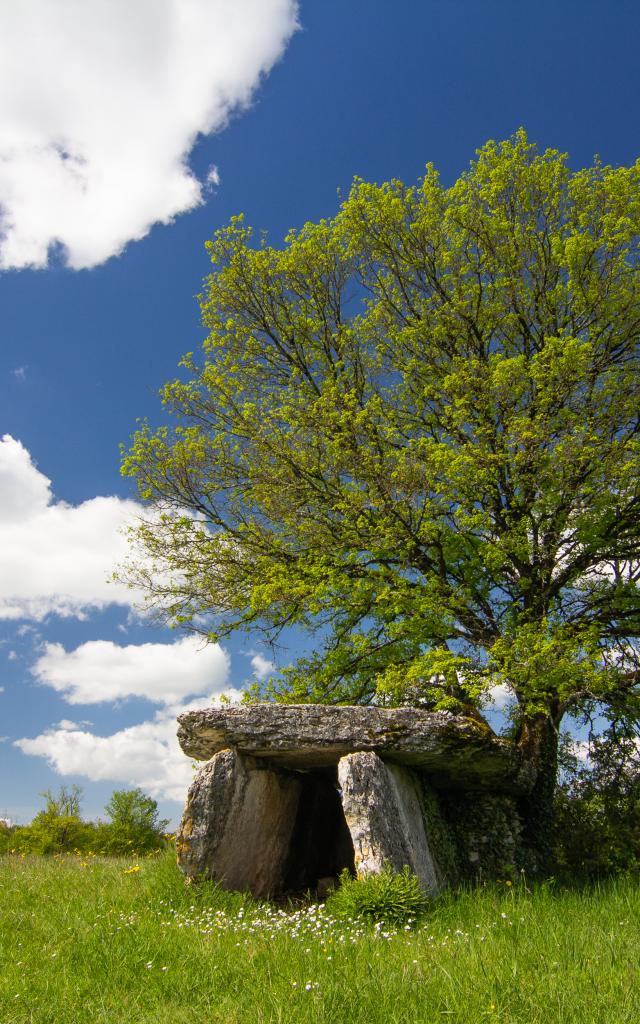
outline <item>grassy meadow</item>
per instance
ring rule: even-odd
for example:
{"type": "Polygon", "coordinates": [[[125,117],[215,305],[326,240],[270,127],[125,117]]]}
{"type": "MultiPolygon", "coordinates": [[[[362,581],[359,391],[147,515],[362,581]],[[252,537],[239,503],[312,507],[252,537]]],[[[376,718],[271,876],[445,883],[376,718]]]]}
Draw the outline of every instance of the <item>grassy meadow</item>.
{"type": "Polygon", "coordinates": [[[426,916],[405,929],[333,919],[322,904],[285,908],[253,903],[241,895],[221,893],[214,885],[185,886],[169,851],[156,857],[134,861],[88,857],[26,857],[6,855],[0,859],[2,898],[0,905],[0,1024],[108,1024],[262,1024],[319,1022],[377,1024],[520,1022],[527,1024],[637,1024],[640,1004],[640,885],[625,879],[582,890],[501,885],[443,896],[426,916]]]}

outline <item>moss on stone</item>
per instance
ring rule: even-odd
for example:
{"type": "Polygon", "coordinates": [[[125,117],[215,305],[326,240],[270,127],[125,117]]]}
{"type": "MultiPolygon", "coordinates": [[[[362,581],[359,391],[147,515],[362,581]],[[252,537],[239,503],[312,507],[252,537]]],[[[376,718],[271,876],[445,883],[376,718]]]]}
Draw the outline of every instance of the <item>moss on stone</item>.
{"type": "Polygon", "coordinates": [[[458,845],[450,824],[442,813],[441,802],[437,793],[429,784],[427,780],[422,779],[422,801],[424,813],[424,822],[428,845],[433,856],[440,874],[449,885],[456,885],[460,879],[460,859],[458,845]]]}
{"type": "Polygon", "coordinates": [[[476,794],[451,794],[447,796],[445,816],[449,822],[458,854],[458,863],[461,878],[474,879],[512,879],[524,865],[524,852],[521,838],[522,826],[515,801],[508,796],[498,795],[493,796],[476,794]]]}
{"type": "Polygon", "coordinates": [[[489,795],[452,790],[434,789],[427,775],[421,775],[423,813],[428,845],[441,875],[450,886],[465,881],[512,879],[528,863],[522,839],[522,824],[515,798],[504,795],[489,795]]]}

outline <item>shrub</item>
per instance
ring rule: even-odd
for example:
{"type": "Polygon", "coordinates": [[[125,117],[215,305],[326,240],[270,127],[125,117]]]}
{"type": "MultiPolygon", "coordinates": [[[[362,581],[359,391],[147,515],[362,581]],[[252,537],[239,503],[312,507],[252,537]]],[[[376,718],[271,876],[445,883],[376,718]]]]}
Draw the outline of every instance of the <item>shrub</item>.
{"type": "Polygon", "coordinates": [[[8,852],[13,847],[13,837],[16,831],[15,826],[9,826],[4,822],[0,822],[0,854],[8,852]]]}
{"type": "Polygon", "coordinates": [[[556,826],[555,859],[559,873],[590,878],[624,872],[640,872],[640,756],[635,733],[612,736],[610,729],[601,736],[592,740],[588,763],[581,763],[576,759],[564,763],[564,773],[556,794],[556,826]]]}
{"type": "Polygon", "coordinates": [[[132,790],[117,790],[113,792],[105,808],[111,820],[110,824],[101,826],[101,848],[103,852],[111,854],[120,854],[129,852],[146,853],[162,848],[165,844],[164,832],[169,822],[159,817],[157,802],[152,798],[145,795],[138,787],[132,790]]]}
{"type": "Polygon", "coordinates": [[[22,853],[44,854],[65,853],[89,850],[92,844],[93,826],[74,816],[63,815],[54,818],[36,817],[30,825],[14,827],[2,845],[3,852],[14,851],[22,853]]]}
{"type": "Polygon", "coordinates": [[[327,909],[336,916],[357,917],[379,922],[398,925],[403,924],[425,912],[429,904],[428,898],[420,887],[418,880],[406,866],[400,874],[385,868],[379,873],[353,878],[345,868],[340,877],[340,887],[327,899],[327,909]]]}
{"type": "Polygon", "coordinates": [[[167,844],[164,834],[142,826],[100,822],[92,826],[94,833],[92,850],[108,856],[118,856],[135,854],[139,855],[148,854],[164,848],[167,844]]]}
{"type": "Polygon", "coordinates": [[[82,790],[74,785],[69,789],[62,785],[56,795],[49,790],[41,794],[45,800],[45,807],[34,818],[30,825],[15,830],[13,837],[15,849],[21,852],[44,854],[63,853],[86,849],[90,844],[91,826],[80,818],[80,805],[82,790]]]}
{"type": "Polygon", "coordinates": [[[29,825],[0,829],[0,852],[11,852],[36,854],[93,853],[111,856],[126,856],[147,854],[163,849],[166,845],[164,830],[168,822],[159,818],[157,803],[138,789],[117,791],[113,793],[105,809],[112,819],[109,823],[84,821],[80,815],[81,790],[76,785],[70,789],[62,786],[56,795],[48,790],[41,795],[45,798],[45,807],[37,814],[29,825]]]}

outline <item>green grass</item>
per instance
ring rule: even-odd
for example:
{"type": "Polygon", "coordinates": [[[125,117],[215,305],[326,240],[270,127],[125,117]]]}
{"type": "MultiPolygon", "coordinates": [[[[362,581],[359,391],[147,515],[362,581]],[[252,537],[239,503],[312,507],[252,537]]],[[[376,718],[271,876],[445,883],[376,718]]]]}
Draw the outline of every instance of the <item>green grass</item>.
{"type": "Polygon", "coordinates": [[[293,915],[218,891],[214,886],[186,887],[168,855],[139,862],[140,870],[126,873],[131,864],[121,860],[0,857],[2,892],[0,911],[0,1024],[83,1024],[88,1021],[115,1024],[268,1024],[316,1022],[378,1024],[517,1022],[524,1024],[637,1024],[640,1001],[640,886],[628,879],[581,891],[499,886],[445,897],[410,932],[348,922],[334,923],[321,908],[301,908],[293,915]]]}

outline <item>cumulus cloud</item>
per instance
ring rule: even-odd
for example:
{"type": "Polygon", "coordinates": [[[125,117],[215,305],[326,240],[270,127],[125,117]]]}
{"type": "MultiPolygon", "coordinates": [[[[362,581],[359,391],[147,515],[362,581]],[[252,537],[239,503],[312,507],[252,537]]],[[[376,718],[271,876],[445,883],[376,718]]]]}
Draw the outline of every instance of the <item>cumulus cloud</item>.
{"type": "Polygon", "coordinates": [[[20,522],[24,516],[45,508],[52,500],[51,481],[34,466],[28,452],[21,443],[8,434],[3,436],[0,442],[0,523],[20,522]]]}
{"type": "MultiPolygon", "coordinates": [[[[14,745],[28,755],[44,757],[55,771],[61,775],[81,775],[93,781],[110,781],[139,787],[152,796],[184,802],[187,790],[193,779],[192,762],[180,749],[176,736],[176,718],[182,711],[207,707],[211,701],[203,698],[186,704],[168,706],[160,710],[153,719],[121,730],[109,736],[99,736],[85,729],[53,728],[32,739],[25,738],[15,741],[14,745]]],[[[226,694],[232,699],[238,699],[241,694],[229,689],[226,694]]]]}
{"type": "Polygon", "coordinates": [[[66,731],[72,731],[80,729],[83,726],[88,726],[92,724],[90,721],[83,721],[80,723],[76,723],[75,721],[67,719],[62,719],[57,724],[58,729],[66,731]]]}
{"type": "Polygon", "coordinates": [[[81,616],[91,609],[101,609],[112,603],[132,606],[140,597],[124,585],[110,582],[111,572],[128,555],[128,545],[122,529],[138,520],[143,509],[135,502],[114,497],[95,497],[76,506],[53,500],[50,480],[34,465],[27,449],[10,435],[5,435],[0,441],[0,619],[28,618],[39,620],[51,613],[67,616],[81,616]]]}
{"type": "Polygon", "coordinates": [[[0,6],[0,268],[46,267],[51,247],[61,251],[72,269],[92,267],[120,252],[129,241],[144,237],[155,222],[165,223],[202,202],[205,188],[188,167],[189,155],[199,135],[220,131],[233,111],[247,107],[260,80],[281,56],[296,26],[297,0],[121,0],[22,0],[0,6]]]}
{"type": "Polygon", "coordinates": [[[263,680],[269,676],[275,669],[275,664],[257,652],[251,658],[251,665],[254,674],[258,680],[263,680]]]}
{"type": "Polygon", "coordinates": [[[228,654],[217,644],[204,645],[197,637],[185,637],[172,643],[148,643],[120,646],[110,641],[89,641],[69,652],[60,643],[46,644],[44,653],[33,666],[32,672],[39,681],[55,689],[69,704],[92,704],[134,697],[145,698],[153,702],[168,705],[178,703],[191,695],[222,693],[227,683],[230,665],[228,654]]]}
{"type": "Polygon", "coordinates": [[[487,692],[487,697],[493,709],[501,711],[505,710],[514,703],[515,697],[512,689],[505,683],[492,686],[487,692]]]}

